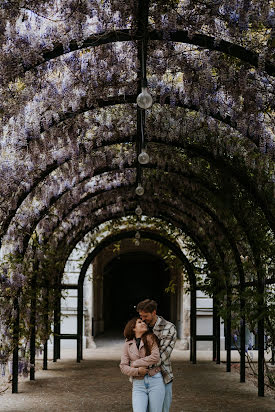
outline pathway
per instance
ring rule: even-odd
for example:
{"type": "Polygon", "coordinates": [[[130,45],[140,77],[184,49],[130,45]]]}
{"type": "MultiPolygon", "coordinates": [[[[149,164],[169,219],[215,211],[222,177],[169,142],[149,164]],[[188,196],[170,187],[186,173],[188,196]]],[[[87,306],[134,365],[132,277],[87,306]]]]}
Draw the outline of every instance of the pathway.
{"type": "MultiPolygon", "coordinates": [[[[85,350],[85,360],[78,364],[72,360],[74,353],[70,350],[64,351],[63,358],[56,363],[49,361],[49,371],[37,370],[36,375],[36,381],[22,380],[19,385],[19,394],[4,393],[0,397],[0,411],[19,412],[115,412],[131,412],[131,385],[125,376],[121,375],[118,366],[122,342],[118,340],[107,343],[102,340],[97,340],[98,348],[85,350]]],[[[188,360],[188,352],[175,349],[173,355],[173,365],[175,377],[173,405],[170,412],[214,411],[245,411],[254,412],[275,411],[275,400],[268,396],[264,398],[258,398],[257,389],[252,383],[240,384],[238,373],[225,373],[225,364],[217,365],[208,361],[202,360],[196,365],[191,365],[188,360]]],[[[203,359],[212,354],[198,353],[199,357],[203,359]]],[[[41,359],[37,366],[41,368],[41,359]]]]}

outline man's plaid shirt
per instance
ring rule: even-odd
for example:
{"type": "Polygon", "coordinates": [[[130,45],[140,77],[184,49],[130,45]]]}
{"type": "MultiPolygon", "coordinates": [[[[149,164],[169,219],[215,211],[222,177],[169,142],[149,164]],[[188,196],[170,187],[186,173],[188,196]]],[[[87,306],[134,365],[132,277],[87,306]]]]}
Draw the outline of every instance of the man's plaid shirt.
{"type": "Polygon", "coordinates": [[[153,332],[158,338],[160,343],[159,347],[161,360],[158,364],[161,368],[164,381],[165,385],[173,380],[173,375],[170,357],[173,349],[175,345],[177,335],[175,325],[172,323],[159,316],[153,328],[153,332]]]}

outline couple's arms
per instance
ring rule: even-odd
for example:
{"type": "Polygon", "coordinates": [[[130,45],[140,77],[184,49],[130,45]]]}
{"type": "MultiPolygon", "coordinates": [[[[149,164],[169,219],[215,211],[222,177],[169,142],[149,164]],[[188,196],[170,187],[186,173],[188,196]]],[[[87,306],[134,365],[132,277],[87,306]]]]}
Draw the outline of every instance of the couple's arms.
{"type": "Polygon", "coordinates": [[[154,342],[152,348],[151,353],[150,355],[136,360],[132,362],[132,366],[137,367],[148,367],[155,364],[159,362],[160,358],[160,354],[158,346],[156,342],[154,342]]]}
{"type": "Polygon", "coordinates": [[[158,346],[156,342],[154,342],[152,347],[151,354],[148,356],[138,359],[134,361],[131,361],[128,350],[128,346],[125,344],[123,349],[123,353],[121,358],[120,367],[122,373],[127,375],[130,376],[139,376],[138,369],[141,368],[146,368],[150,366],[159,362],[160,358],[160,354],[158,346]]]}
{"type": "Polygon", "coordinates": [[[125,344],[124,343],[123,352],[121,357],[120,368],[122,373],[129,376],[138,376],[138,367],[134,367],[130,366],[131,361],[129,355],[128,350],[128,346],[125,344]]]}

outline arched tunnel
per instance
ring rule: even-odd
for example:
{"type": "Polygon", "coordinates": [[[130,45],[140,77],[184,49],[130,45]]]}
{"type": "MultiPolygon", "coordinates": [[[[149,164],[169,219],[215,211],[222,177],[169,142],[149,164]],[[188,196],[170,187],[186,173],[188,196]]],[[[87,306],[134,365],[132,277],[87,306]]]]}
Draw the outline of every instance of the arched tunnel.
{"type": "MultiPolygon", "coordinates": [[[[47,368],[47,345],[53,340],[54,361],[60,358],[60,341],[73,339],[77,347],[77,361],[82,359],[85,316],[91,324],[94,318],[96,333],[121,329],[140,299],[150,297],[158,300],[160,313],[179,326],[181,337],[183,313],[189,312],[190,330],[188,343],[192,362],[196,362],[197,342],[209,339],[213,347],[213,359],[219,359],[221,338],[220,319],[224,320],[227,343],[236,336],[240,346],[240,380],[245,381],[246,330],[257,335],[259,396],[263,396],[265,378],[264,359],[267,348],[274,355],[275,330],[274,301],[275,211],[274,192],[274,89],[274,7],[271,1],[218,2],[182,1],[58,1],[58,7],[49,1],[8,1],[1,4],[0,89],[0,221],[1,260],[0,349],[6,362],[13,361],[13,393],[18,391],[19,354],[27,346],[31,380],[35,378],[35,352],[38,345],[44,348],[44,367],[47,368]],[[197,330],[197,296],[200,292],[213,301],[211,334],[200,335],[197,330]],[[122,253],[108,252],[108,260],[102,259],[102,252],[126,231],[131,232],[127,239],[136,241],[135,248],[122,253]],[[69,307],[78,324],[67,333],[61,332],[61,300],[68,291],[69,307]],[[162,257],[140,246],[144,240],[153,238],[167,249],[162,257]],[[167,258],[174,254],[181,260],[181,267],[175,275],[167,258]],[[182,280],[184,275],[189,299],[181,299],[182,280]],[[85,292],[90,293],[91,311],[86,315],[85,292]],[[89,275],[93,280],[92,292],[85,289],[89,275]],[[171,281],[176,294],[165,292],[171,281]]],[[[231,368],[231,347],[227,344],[227,369],[231,368]]]]}
{"type": "MultiPolygon", "coordinates": [[[[117,336],[122,337],[125,325],[130,318],[138,316],[136,309],[137,304],[144,299],[153,299],[158,303],[158,315],[171,319],[177,325],[179,336],[181,338],[183,321],[182,308],[183,281],[182,252],[176,245],[164,239],[156,233],[140,230],[140,237],[138,247],[132,239],[135,232],[126,230],[106,238],[85,260],[80,276],[84,282],[84,301],[89,302],[87,306],[88,313],[85,320],[86,328],[85,333],[88,337],[91,333],[95,337],[103,334],[111,338],[117,336]],[[175,254],[169,259],[168,254],[172,252],[168,247],[172,248],[175,254]]],[[[189,298],[186,296],[188,306],[189,298]]],[[[71,276],[68,271],[67,276],[71,276]]],[[[188,329],[188,324],[184,326],[188,329]]]]}

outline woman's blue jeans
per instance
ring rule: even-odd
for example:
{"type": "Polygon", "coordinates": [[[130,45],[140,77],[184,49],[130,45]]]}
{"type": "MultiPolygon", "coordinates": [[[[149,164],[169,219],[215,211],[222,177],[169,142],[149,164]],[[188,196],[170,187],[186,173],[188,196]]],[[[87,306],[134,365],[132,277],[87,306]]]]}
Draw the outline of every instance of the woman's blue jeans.
{"type": "Polygon", "coordinates": [[[137,379],[133,379],[132,403],[133,407],[133,412],[146,412],[148,404],[149,402],[149,412],[161,412],[163,404],[165,393],[165,385],[161,374],[160,372],[153,376],[145,375],[144,379],[141,380],[137,379]]]}

